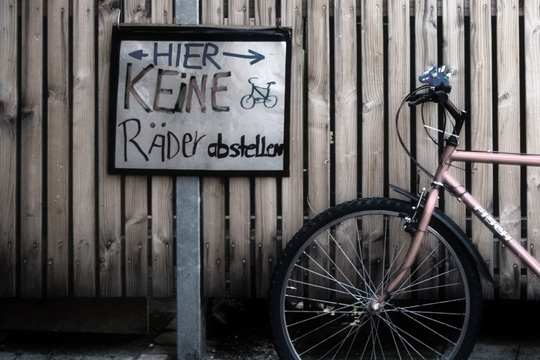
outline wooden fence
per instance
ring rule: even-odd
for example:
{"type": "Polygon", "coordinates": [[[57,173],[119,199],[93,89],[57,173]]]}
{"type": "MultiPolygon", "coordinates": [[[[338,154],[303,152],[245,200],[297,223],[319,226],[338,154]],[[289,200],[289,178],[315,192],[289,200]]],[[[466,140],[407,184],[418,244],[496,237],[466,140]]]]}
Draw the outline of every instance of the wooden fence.
{"type": "MultiPolygon", "coordinates": [[[[277,254],[306,219],[332,205],[359,196],[391,195],[389,183],[415,192],[427,183],[397,145],[393,118],[405,94],[418,85],[417,75],[433,65],[445,64],[453,70],[451,99],[473,115],[462,142],[467,148],[540,153],[540,92],[540,10],[536,0],[391,0],[201,0],[201,23],[205,25],[288,26],[293,27],[291,137],[290,178],[202,177],[203,254],[206,297],[264,297],[277,254]]],[[[183,210],[174,208],[174,182],[171,177],[109,175],[107,169],[108,92],[111,30],[116,23],[173,23],[174,0],[22,0],[0,0],[0,253],[0,297],[134,297],[174,295],[174,214],[183,210]]],[[[459,168],[454,172],[500,218],[501,223],[535,255],[540,245],[540,173],[539,169],[474,164],[474,174],[467,178],[459,168]]],[[[540,299],[540,284],[504,247],[474,221],[453,200],[441,199],[441,204],[472,237],[502,288],[485,288],[485,298],[540,299]]],[[[402,112],[403,135],[420,161],[432,168],[436,162],[437,148],[425,137],[419,110],[402,112]]],[[[424,108],[424,117],[436,125],[441,118],[435,107],[424,108]]]]}

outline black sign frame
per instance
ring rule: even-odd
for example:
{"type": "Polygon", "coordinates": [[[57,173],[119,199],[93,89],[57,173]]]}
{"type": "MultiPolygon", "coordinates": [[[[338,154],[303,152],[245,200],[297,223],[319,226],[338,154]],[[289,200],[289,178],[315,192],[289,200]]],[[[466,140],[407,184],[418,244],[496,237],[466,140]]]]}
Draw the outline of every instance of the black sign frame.
{"type": "MultiPolygon", "coordinates": [[[[169,175],[182,176],[267,176],[284,177],[289,176],[290,148],[290,115],[291,49],[292,29],[282,27],[263,28],[245,27],[218,27],[163,25],[114,25],[112,35],[109,116],[109,156],[108,167],[110,173],[119,174],[169,175]],[[130,135],[118,136],[118,128],[125,125],[119,125],[118,112],[121,105],[119,100],[119,91],[126,86],[127,80],[121,83],[120,78],[126,69],[120,69],[120,50],[123,42],[166,42],[177,43],[186,42],[247,44],[266,43],[279,43],[285,46],[284,73],[282,116],[283,126],[281,130],[282,144],[267,144],[265,136],[251,137],[249,145],[244,144],[244,137],[233,145],[244,150],[246,158],[238,158],[238,164],[254,160],[246,157],[267,157],[279,158],[271,164],[273,168],[260,168],[254,169],[235,164],[239,168],[217,168],[211,164],[202,168],[153,166],[152,161],[146,166],[119,166],[119,153],[128,154],[128,147],[142,154],[146,150],[138,149],[135,142],[130,137],[138,130],[132,130],[130,135]],[[259,150],[263,146],[263,152],[259,150]]],[[[262,61],[258,53],[251,58],[252,53],[250,49],[248,54],[231,54],[250,63],[262,61]]],[[[201,139],[190,135],[188,139],[190,144],[194,144],[201,139]]],[[[160,143],[155,140],[152,146],[155,151],[165,150],[159,148],[160,143]]],[[[135,58],[149,55],[143,52],[132,52],[135,58]]],[[[181,143],[180,135],[174,137],[175,144],[181,143]]],[[[165,141],[165,135],[160,135],[160,141],[165,141]]],[[[218,157],[217,146],[213,157],[218,157]]],[[[129,79],[134,83],[136,74],[129,79]]],[[[205,150],[211,154],[210,146],[205,150]]],[[[236,151],[231,157],[240,152],[236,151]]],[[[176,148],[172,151],[180,150],[176,148]]]]}

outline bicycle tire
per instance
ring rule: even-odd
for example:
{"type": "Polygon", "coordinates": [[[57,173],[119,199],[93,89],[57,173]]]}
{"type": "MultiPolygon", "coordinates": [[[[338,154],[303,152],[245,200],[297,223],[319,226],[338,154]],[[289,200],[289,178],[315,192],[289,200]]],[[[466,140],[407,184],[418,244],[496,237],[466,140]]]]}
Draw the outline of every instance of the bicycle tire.
{"type": "Polygon", "coordinates": [[[273,95],[271,95],[264,99],[264,106],[267,108],[271,108],[275,107],[278,101],[278,100],[277,96],[273,95]]]}
{"type": "Polygon", "coordinates": [[[255,98],[251,95],[246,95],[242,97],[241,101],[241,105],[244,109],[248,110],[253,108],[255,105],[255,98]]]}
{"type": "Polygon", "coordinates": [[[276,350],[280,358],[288,360],[329,359],[467,359],[473,349],[481,320],[482,294],[480,280],[476,266],[468,252],[447,227],[435,219],[431,221],[419,254],[403,283],[390,295],[382,309],[375,311],[369,305],[379,297],[381,289],[404,255],[410,242],[410,235],[403,230],[405,219],[413,216],[414,210],[412,203],[394,199],[368,198],[355,200],[330,208],[309,222],[292,238],[278,259],[271,283],[269,294],[270,321],[276,350]]]}

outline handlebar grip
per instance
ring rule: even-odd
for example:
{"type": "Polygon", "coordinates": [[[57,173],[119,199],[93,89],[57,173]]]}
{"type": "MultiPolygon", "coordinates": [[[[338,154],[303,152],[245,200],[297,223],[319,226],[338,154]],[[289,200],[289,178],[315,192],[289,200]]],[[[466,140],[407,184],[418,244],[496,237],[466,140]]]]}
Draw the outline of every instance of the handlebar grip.
{"type": "Polygon", "coordinates": [[[451,91],[451,87],[449,78],[450,74],[446,66],[442,66],[438,68],[433,67],[419,76],[419,80],[421,83],[428,84],[432,89],[437,90],[442,90],[448,93],[451,91]]]}

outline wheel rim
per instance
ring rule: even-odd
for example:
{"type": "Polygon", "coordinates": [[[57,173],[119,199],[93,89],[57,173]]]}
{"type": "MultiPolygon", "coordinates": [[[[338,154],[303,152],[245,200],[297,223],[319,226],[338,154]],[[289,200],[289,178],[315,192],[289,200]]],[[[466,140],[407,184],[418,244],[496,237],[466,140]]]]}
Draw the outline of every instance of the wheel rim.
{"type": "Polygon", "coordinates": [[[431,228],[421,250],[424,261],[416,262],[406,279],[381,308],[373,307],[389,277],[396,271],[398,261],[406,253],[409,236],[403,231],[404,215],[396,212],[378,210],[353,214],[337,220],[312,236],[295,258],[287,272],[281,293],[282,329],[291,352],[297,359],[402,359],[430,359],[434,358],[453,359],[465,335],[464,329],[469,320],[470,296],[464,270],[454,251],[440,234],[431,228]],[[398,234],[399,241],[391,239],[398,234]]]}

